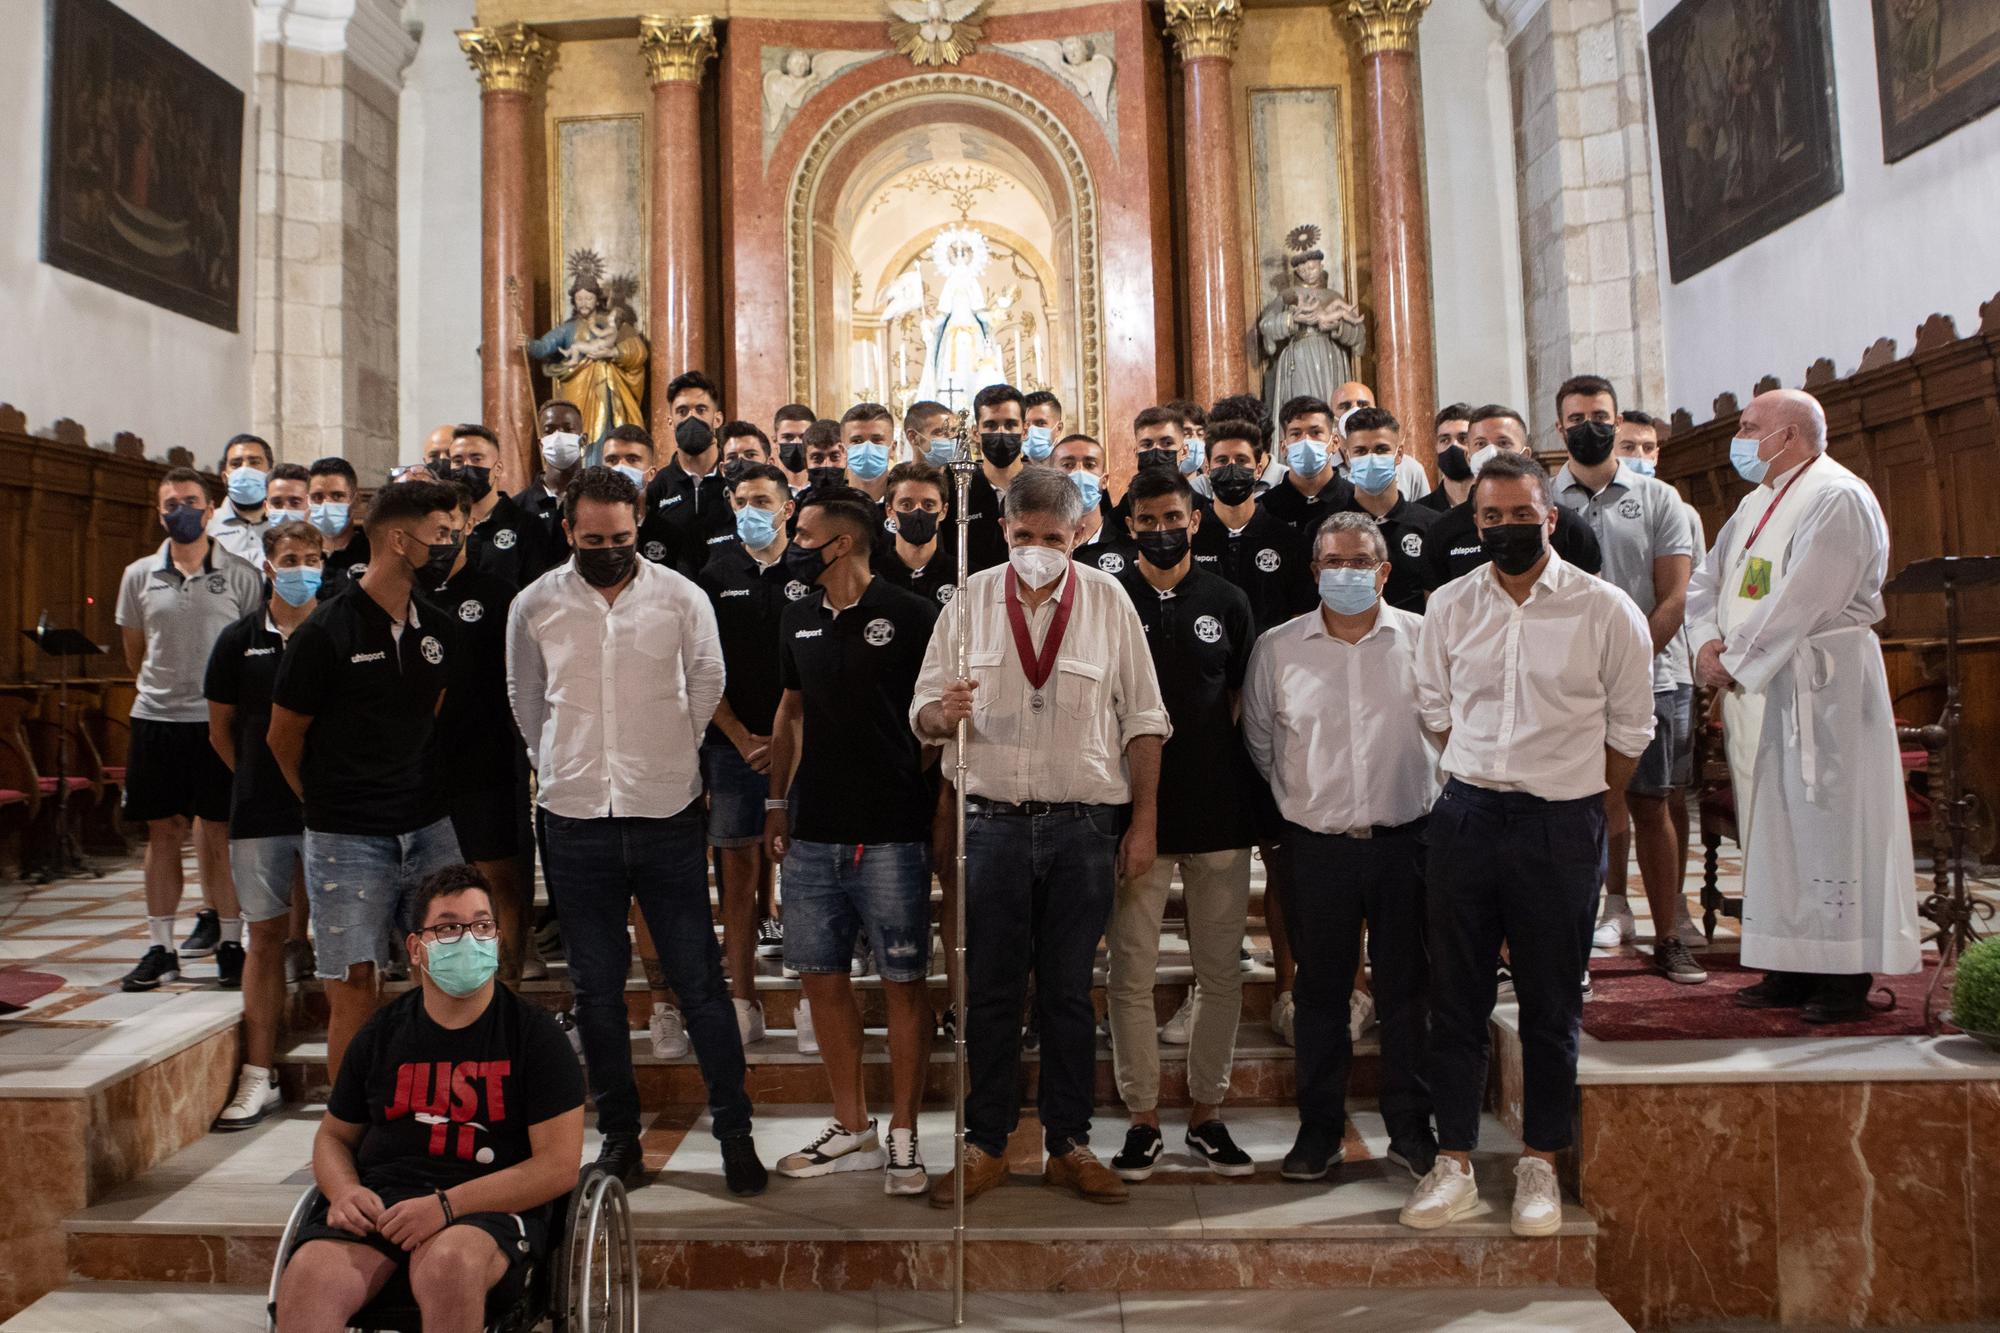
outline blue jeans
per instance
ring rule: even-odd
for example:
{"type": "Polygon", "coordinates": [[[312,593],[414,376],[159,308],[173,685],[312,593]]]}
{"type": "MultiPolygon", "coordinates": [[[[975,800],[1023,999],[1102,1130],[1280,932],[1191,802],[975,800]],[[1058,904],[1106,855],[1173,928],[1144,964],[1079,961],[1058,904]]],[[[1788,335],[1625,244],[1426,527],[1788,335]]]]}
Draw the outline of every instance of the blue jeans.
{"type": "Polygon", "coordinates": [[[998,1157],[1018,1123],[1021,1020],[1029,974],[1035,975],[1041,1049],[1037,1105],[1049,1152],[1057,1155],[1089,1140],[1096,1056],[1096,1017],[1092,999],[1094,959],[1115,899],[1117,846],[1126,821],[1126,809],[1115,806],[1068,806],[1040,815],[969,813],[967,838],[966,949],[968,1075],[967,1141],[998,1157]]]}
{"type": "Polygon", "coordinates": [[[303,853],[318,977],[329,980],[345,980],[355,964],[385,964],[391,957],[391,941],[408,929],[404,910],[411,894],[433,872],[463,860],[449,819],[441,819],[412,832],[396,835],[368,835],[305,831],[303,853]]]}
{"type": "Polygon", "coordinates": [[[730,1138],[751,1132],[751,1104],[745,1090],[745,1062],[735,1013],[724,980],[708,892],[702,809],[697,801],[669,818],[611,817],[574,820],[545,810],[545,874],[552,900],[560,912],[579,1029],[602,1132],[637,1133],[639,1100],[632,1070],[625,990],[630,968],[629,904],[636,900],[658,950],[664,975],[680,1000],[689,1036],[707,1089],[715,1137],[730,1138]]]}
{"type": "Polygon", "coordinates": [[[857,934],[867,933],[883,980],[903,983],[924,981],[930,972],[930,849],[925,843],[839,844],[794,841],[784,861],[785,963],[800,974],[848,974],[857,934]]]}

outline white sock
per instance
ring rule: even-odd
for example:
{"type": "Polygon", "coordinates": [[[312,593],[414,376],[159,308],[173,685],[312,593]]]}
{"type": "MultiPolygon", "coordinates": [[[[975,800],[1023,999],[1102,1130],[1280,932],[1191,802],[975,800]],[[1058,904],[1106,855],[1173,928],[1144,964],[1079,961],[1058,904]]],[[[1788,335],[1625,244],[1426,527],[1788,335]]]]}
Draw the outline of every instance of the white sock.
{"type": "Polygon", "coordinates": [[[175,919],[173,915],[148,917],[149,941],[151,945],[164,948],[171,952],[177,950],[174,938],[175,919]]]}
{"type": "Polygon", "coordinates": [[[1630,913],[1630,908],[1628,895],[1606,893],[1604,901],[1603,918],[1608,919],[1613,915],[1630,913]]]}
{"type": "Polygon", "coordinates": [[[220,942],[241,944],[244,925],[243,919],[240,916],[220,919],[220,942]]]}

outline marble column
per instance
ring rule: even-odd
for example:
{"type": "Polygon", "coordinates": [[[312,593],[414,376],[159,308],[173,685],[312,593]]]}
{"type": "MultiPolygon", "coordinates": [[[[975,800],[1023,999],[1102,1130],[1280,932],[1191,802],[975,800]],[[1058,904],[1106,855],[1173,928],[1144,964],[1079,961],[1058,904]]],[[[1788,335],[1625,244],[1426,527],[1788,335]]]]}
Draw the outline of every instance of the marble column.
{"type": "Polygon", "coordinates": [[[1165,19],[1183,66],[1183,137],[1185,160],[1191,374],[1192,397],[1205,404],[1223,395],[1251,390],[1246,353],[1248,331],[1243,272],[1232,74],[1233,58],[1243,20],[1241,0],[1166,0],[1165,19]]]}
{"type": "Polygon", "coordinates": [[[529,247],[529,154],[535,139],[537,100],[555,60],[555,47],[519,22],[498,27],[463,30],[456,34],[482,86],[481,179],[481,339],[482,417],[514,464],[514,478],[528,477],[535,433],[533,390],[521,349],[534,288],[529,247]]]}
{"type": "Polygon", "coordinates": [[[706,262],[700,104],[701,84],[707,64],[717,55],[714,18],[707,16],[649,17],[641,19],[640,46],[648,66],[653,95],[650,128],[652,167],[648,304],[651,346],[650,417],[657,432],[672,420],[665,395],[671,379],[689,368],[711,372],[706,324],[706,262]]]}

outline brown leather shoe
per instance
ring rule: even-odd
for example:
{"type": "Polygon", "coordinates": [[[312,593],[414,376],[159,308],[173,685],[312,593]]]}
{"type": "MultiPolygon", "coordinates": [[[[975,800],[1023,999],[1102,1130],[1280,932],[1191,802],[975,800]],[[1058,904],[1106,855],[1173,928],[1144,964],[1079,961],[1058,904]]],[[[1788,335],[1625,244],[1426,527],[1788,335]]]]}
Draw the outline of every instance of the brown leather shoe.
{"type": "MultiPolygon", "coordinates": [[[[1008,1173],[1005,1159],[987,1153],[975,1145],[968,1143],[965,1150],[965,1165],[968,1182],[966,1200],[968,1204],[1004,1181],[1008,1173]]],[[[953,1170],[938,1178],[930,1189],[929,1198],[932,1207],[949,1208],[954,1204],[954,1181],[957,1173],[953,1170]]]]}
{"type": "Polygon", "coordinates": [[[1061,1156],[1050,1156],[1045,1166],[1043,1180],[1045,1185],[1072,1190],[1082,1199],[1096,1203],[1111,1204],[1128,1202],[1129,1194],[1126,1184],[1096,1158],[1086,1145],[1077,1144],[1061,1156]]]}

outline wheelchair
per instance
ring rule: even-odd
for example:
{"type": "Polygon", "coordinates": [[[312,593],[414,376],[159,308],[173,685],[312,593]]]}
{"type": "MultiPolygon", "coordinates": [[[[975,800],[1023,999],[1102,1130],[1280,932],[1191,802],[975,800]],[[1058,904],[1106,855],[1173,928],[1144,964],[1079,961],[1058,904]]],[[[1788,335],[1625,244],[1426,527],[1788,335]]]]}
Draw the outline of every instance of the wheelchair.
{"type": "MultiPolygon", "coordinates": [[[[584,1167],[565,1207],[552,1215],[547,1258],[515,1267],[487,1296],[486,1333],[527,1333],[549,1322],[556,1333],[637,1333],[639,1326],[636,1248],[624,1185],[594,1164],[584,1167]]],[[[349,1322],[354,1333],[421,1333],[421,1315],[403,1270],[349,1322]]],[[[276,1310],[283,1269],[300,1243],[297,1235],[322,1195],[310,1185],[292,1210],[278,1246],[267,1297],[267,1333],[276,1333],[276,1310]]]]}

